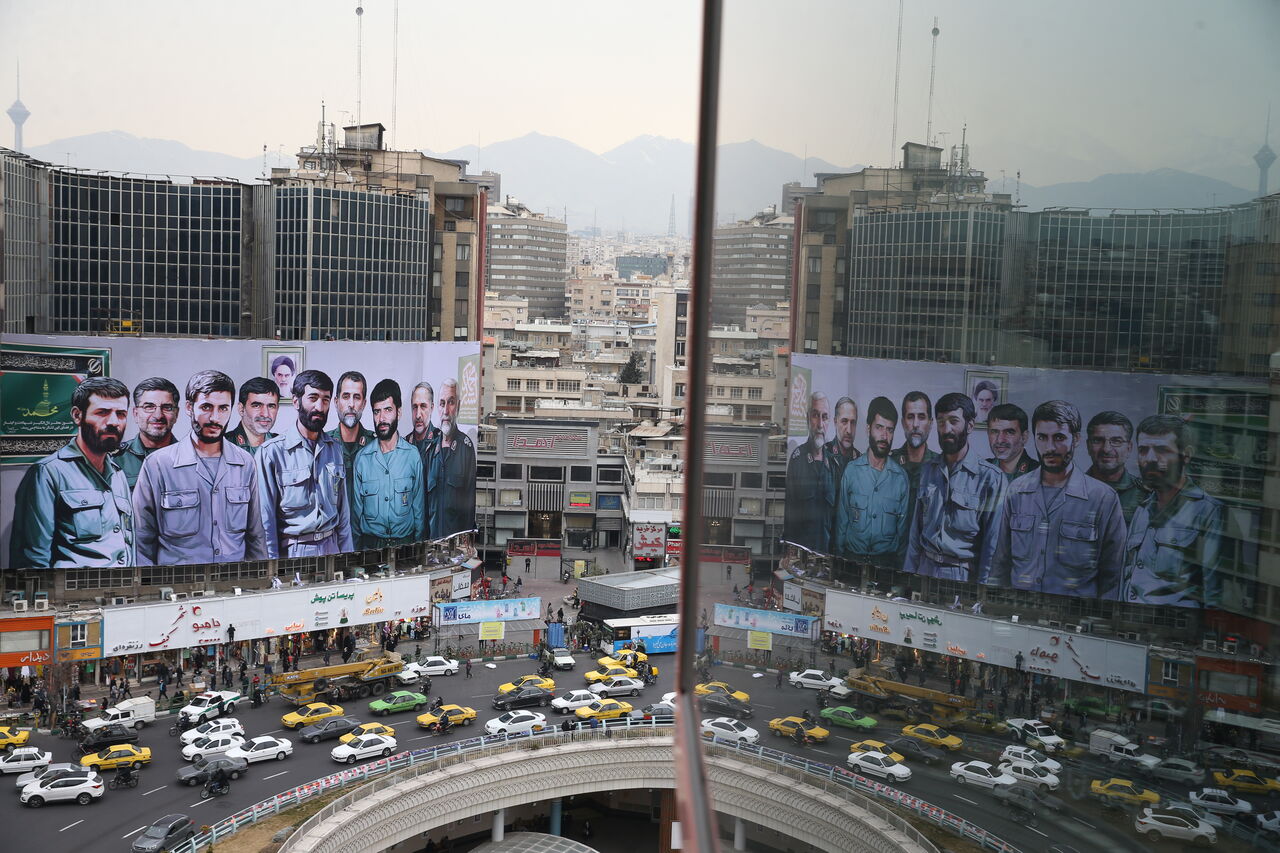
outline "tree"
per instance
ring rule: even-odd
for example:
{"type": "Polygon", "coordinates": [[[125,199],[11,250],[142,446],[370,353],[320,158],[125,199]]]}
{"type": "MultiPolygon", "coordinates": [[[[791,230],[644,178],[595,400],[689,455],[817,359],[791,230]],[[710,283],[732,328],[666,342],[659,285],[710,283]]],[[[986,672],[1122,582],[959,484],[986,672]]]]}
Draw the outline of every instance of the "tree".
{"type": "Polygon", "coordinates": [[[628,362],[621,369],[618,376],[618,382],[622,384],[642,384],[645,380],[641,365],[641,355],[637,352],[633,352],[630,357],[628,362]]]}

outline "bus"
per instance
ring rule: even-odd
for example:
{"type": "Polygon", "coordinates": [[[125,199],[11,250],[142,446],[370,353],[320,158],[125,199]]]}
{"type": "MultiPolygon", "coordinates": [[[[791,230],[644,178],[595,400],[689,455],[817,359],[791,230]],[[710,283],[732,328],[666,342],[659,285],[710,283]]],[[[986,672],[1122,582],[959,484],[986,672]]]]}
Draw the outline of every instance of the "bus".
{"type": "Polygon", "coordinates": [[[604,636],[601,644],[604,651],[615,652],[623,648],[627,644],[642,640],[647,654],[664,653],[674,653],[677,649],[677,636],[679,625],[679,616],[675,613],[623,618],[603,619],[604,636]]]}

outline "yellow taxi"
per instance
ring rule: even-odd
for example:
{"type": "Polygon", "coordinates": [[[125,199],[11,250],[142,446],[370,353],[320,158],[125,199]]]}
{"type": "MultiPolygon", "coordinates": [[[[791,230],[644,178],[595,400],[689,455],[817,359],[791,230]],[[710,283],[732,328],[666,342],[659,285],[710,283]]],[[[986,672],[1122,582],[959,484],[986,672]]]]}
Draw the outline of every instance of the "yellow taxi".
{"type": "Polygon", "coordinates": [[[30,730],[22,729],[22,730],[9,726],[0,727],[0,749],[7,749],[17,747],[25,744],[29,741],[30,735],[30,730]]]}
{"type": "Polygon", "coordinates": [[[151,748],[137,746],[132,744],[122,744],[106,748],[95,754],[87,755],[80,759],[80,764],[85,767],[100,771],[116,769],[120,767],[130,767],[136,769],[151,762],[151,748]]]}
{"type": "Polygon", "coordinates": [[[1089,790],[1096,799],[1108,799],[1133,805],[1146,806],[1156,806],[1160,801],[1160,795],[1152,790],[1141,788],[1131,781],[1117,778],[1113,778],[1109,780],[1092,780],[1089,790]]]}
{"type": "Polygon", "coordinates": [[[478,716],[474,708],[453,704],[446,704],[436,710],[425,713],[416,717],[417,724],[423,728],[427,728],[438,722],[442,716],[448,716],[454,725],[468,725],[478,716]]]}
{"type": "Polygon", "coordinates": [[[343,715],[344,711],[341,706],[324,703],[312,703],[285,714],[281,718],[281,723],[285,728],[296,729],[312,724],[324,719],[343,715]]]}
{"type": "Polygon", "coordinates": [[[901,730],[903,735],[915,738],[933,746],[953,751],[958,750],[964,745],[962,739],[933,724],[906,725],[901,730]]]}
{"type": "Polygon", "coordinates": [[[612,665],[610,666],[602,665],[596,670],[585,672],[585,679],[588,684],[599,682],[615,676],[634,678],[638,677],[637,671],[633,669],[619,665],[612,665]]]}
{"type": "Polygon", "coordinates": [[[613,652],[613,655],[600,658],[596,661],[600,665],[614,665],[634,667],[637,663],[648,661],[648,655],[642,652],[632,650],[623,649],[613,652]]]}
{"type": "Polygon", "coordinates": [[[820,743],[825,742],[831,733],[825,728],[815,723],[798,716],[788,716],[771,719],[769,723],[769,728],[775,736],[794,736],[797,727],[801,728],[807,736],[820,743]]]}
{"type": "Polygon", "coordinates": [[[341,743],[347,743],[359,737],[376,734],[391,737],[395,737],[395,728],[379,722],[370,722],[362,724],[346,734],[342,735],[339,739],[341,743]]]}
{"type": "Polygon", "coordinates": [[[898,762],[904,762],[905,758],[899,753],[890,749],[884,742],[869,739],[858,742],[852,744],[849,749],[850,753],[861,752],[872,752],[887,756],[898,762]]]}
{"type": "Polygon", "coordinates": [[[497,690],[501,693],[508,693],[527,686],[536,686],[544,688],[548,690],[554,690],[556,686],[554,679],[534,674],[529,674],[520,677],[511,682],[502,684],[497,690]]]}
{"type": "Polygon", "coordinates": [[[1242,769],[1230,769],[1222,771],[1214,771],[1213,775],[1215,786],[1233,789],[1239,792],[1261,793],[1268,794],[1280,793],[1280,779],[1265,777],[1259,775],[1253,771],[1242,769]]]}
{"type": "Polygon", "coordinates": [[[696,695],[707,695],[713,693],[722,693],[730,695],[742,702],[750,702],[750,696],[746,692],[734,690],[727,682],[717,681],[713,682],[701,683],[695,685],[694,691],[696,695]]]}
{"type": "Polygon", "coordinates": [[[597,700],[589,705],[579,708],[575,711],[575,715],[581,720],[619,718],[628,714],[634,709],[630,703],[610,698],[597,700]]]}

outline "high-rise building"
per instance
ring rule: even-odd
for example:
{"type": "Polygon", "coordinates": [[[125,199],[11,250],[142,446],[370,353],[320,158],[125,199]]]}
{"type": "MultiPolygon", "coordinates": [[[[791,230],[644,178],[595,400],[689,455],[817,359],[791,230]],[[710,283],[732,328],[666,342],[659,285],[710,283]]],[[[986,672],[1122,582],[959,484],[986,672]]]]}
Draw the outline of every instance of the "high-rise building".
{"type": "Polygon", "coordinates": [[[514,198],[508,197],[505,204],[489,204],[487,218],[487,253],[486,260],[487,288],[506,295],[521,296],[529,299],[529,317],[563,317],[565,308],[566,283],[568,278],[567,228],[565,223],[534,212],[514,198]]]}
{"type": "Polygon", "coordinates": [[[747,308],[761,304],[773,304],[788,299],[792,265],[792,241],[794,220],[788,215],[780,215],[771,208],[745,221],[717,228],[713,236],[712,297],[712,321],[721,324],[745,324],[747,308]]]}

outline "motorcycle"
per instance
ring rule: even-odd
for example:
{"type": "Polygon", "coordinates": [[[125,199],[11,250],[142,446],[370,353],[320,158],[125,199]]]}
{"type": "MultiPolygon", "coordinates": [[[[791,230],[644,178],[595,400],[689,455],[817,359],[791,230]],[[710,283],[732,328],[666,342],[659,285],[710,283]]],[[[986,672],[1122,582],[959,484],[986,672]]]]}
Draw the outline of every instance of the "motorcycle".
{"type": "Polygon", "coordinates": [[[176,736],[194,727],[195,724],[183,716],[179,716],[176,722],[170,727],[168,732],[170,736],[176,736]]]}
{"type": "Polygon", "coordinates": [[[137,773],[130,772],[118,774],[111,778],[108,782],[108,788],[114,790],[125,787],[132,788],[136,788],[139,783],[139,778],[137,773]]]}
{"type": "Polygon", "coordinates": [[[571,578],[571,573],[566,570],[561,570],[560,577],[562,584],[567,584],[571,578]]]}
{"type": "Polygon", "coordinates": [[[211,780],[206,783],[201,792],[201,799],[207,799],[228,794],[231,788],[230,784],[225,782],[220,784],[211,780]]]}
{"type": "Polygon", "coordinates": [[[439,736],[447,734],[453,730],[454,726],[451,722],[443,721],[437,721],[432,727],[432,735],[439,736]]]}

